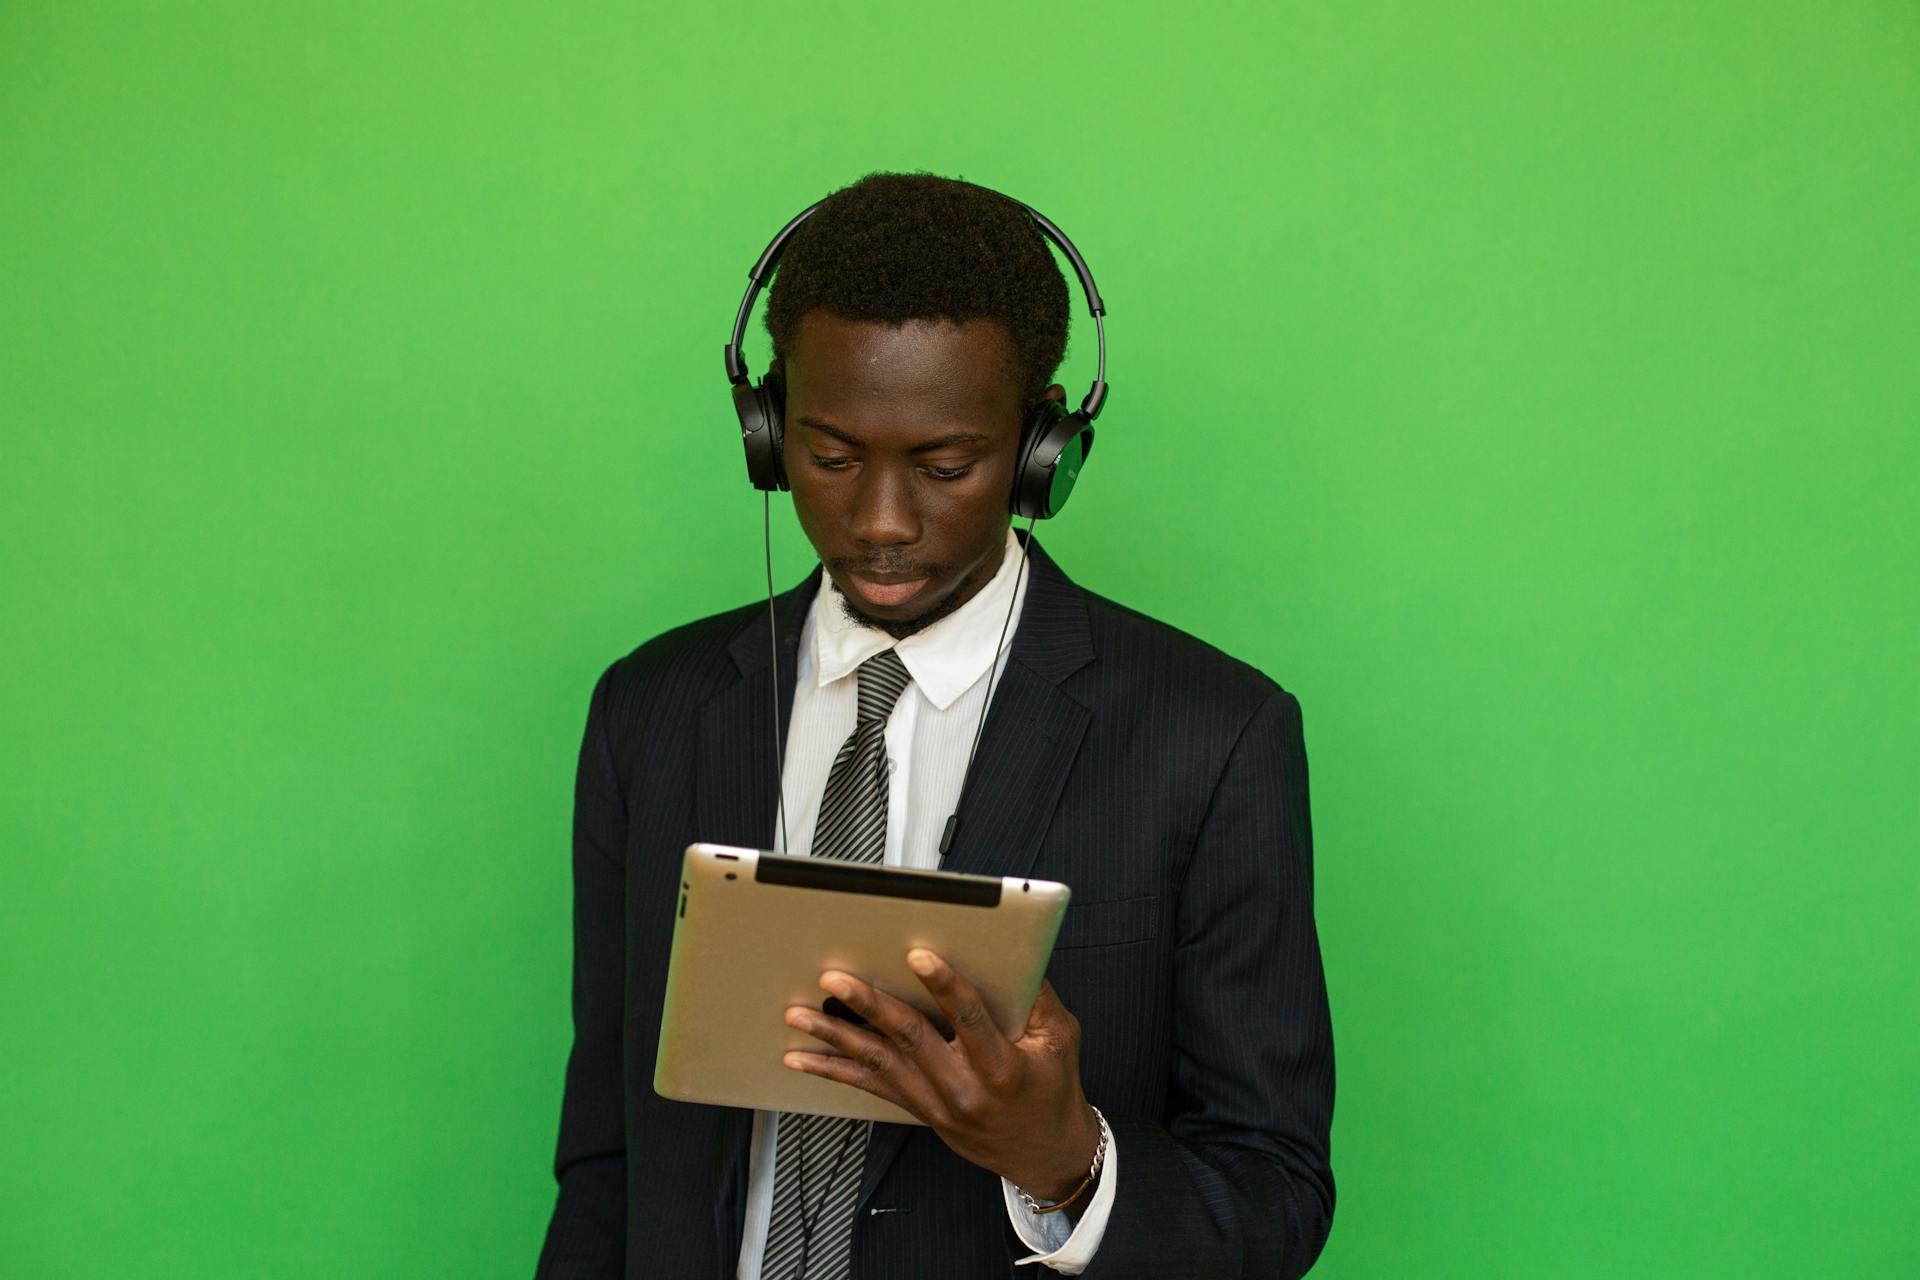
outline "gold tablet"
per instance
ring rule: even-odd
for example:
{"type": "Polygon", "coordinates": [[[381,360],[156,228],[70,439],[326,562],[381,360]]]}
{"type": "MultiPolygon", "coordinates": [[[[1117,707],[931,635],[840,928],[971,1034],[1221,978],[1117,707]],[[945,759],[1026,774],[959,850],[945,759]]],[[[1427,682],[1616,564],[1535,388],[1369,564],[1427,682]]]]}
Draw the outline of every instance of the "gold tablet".
{"type": "MultiPolygon", "coordinates": [[[[1065,884],[1037,879],[1001,878],[799,857],[700,843],[686,850],[653,1085],[663,1097],[686,1101],[918,1124],[908,1113],[861,1090],[785,1067],[781,1055],[790,1049],[832,1053],[830,1047],[784,1024],[784,1011],[793,1004],[825,1008],[831,999],[817,984],[821,972],[832,967],[852,974],[918,1007],[944,1028],[945,1018],[904,960],[911,947],[927,947],[942,956],[979,989],[995,1021],[1011,1038],[1021,1034],[1044,973],[1071,892],[1065,884]]],[[[836,1003],[827,1012],[852,1013],[836,1003]]]]}

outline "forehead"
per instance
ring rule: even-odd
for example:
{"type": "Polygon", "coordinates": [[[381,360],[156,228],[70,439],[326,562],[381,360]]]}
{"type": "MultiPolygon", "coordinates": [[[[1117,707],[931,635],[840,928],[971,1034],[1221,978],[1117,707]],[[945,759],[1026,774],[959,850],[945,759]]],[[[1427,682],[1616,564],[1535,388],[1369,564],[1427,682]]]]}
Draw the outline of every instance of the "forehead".
{"type": "Polygon", "coordinates": [[[809,413],[855,433],[892,424],[932,427],[964,422],[979,428],[1018,424],[1019,406],[1012,341],[1004,326],[993,320],[914,319],[901,324],[848,320],[821,310],[804,316],[784,360],[789,414],[809,413]]]}

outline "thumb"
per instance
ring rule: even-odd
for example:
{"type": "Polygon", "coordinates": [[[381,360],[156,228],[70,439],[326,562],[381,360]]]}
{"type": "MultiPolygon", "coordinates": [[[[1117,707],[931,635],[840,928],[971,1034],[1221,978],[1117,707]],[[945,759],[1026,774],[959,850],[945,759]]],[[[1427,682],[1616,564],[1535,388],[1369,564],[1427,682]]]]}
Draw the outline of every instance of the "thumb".
{"type": "Polygon", "coordinates": [[[1049,982],[1043,979],[1027,1021],[1027,1029],[1030,1034],[1040,1034],[1057,1035],[1074,1028],[1077,1021],[1066,1008],[1049,982]]]}

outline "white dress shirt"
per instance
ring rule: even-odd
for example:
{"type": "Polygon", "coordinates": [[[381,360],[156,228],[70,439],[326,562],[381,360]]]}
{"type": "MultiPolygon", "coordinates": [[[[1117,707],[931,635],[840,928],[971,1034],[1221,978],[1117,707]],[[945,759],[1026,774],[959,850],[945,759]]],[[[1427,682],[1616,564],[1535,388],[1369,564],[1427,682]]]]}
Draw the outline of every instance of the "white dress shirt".
{"type": "MultiPolygon", "coordinates": [[[[1022,546],[1009,529],[1003,561],[991,580],[952,614],[897,642],[882,631],[857,623],[844,612],[842,595],[825,574],[800,637],[796,690],[787,737],[782,786],[785,823],[776,825],[776,843],[784,852],[807,857],[832,761],[856,724],[858,666],[883,650],[894,647],[913,680],[891,712],[885,733],[890,777],[885,864],[930,869],[939,867],[939,840],[959,798],[965,765],[987,693],[989,662],[997,674],[1004,666],[1026,594],[1022,546]],[[1004,648],[993,649],[1012,608],[1004,648]]],[[[1079,1274],[1091,1262],[1105,1230],[1117,1188],[1118,1155],[1110,1133],[1102,1176],[1077,1225],[1061,1214],[1034,1215],[1021,1203],[1014,1185],[1002,1179],[1005,1202],[1014,1230],[1033,1253],[1017,1263],[1039,1262],[1064,1274],[1079,1274]]],[[[758,1280],[770,1218],[779,1113],[756,1110],[753,1126],[745,1229],[737,1269],[738,1280],[758,1280]]]]}

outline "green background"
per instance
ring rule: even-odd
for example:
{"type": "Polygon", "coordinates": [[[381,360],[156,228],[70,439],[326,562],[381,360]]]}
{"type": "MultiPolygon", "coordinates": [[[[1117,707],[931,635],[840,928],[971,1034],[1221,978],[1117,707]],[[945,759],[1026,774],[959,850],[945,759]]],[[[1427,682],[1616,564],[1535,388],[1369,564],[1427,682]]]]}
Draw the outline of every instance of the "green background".
{"type": "MultiPolygon", "coordinates": [[[[568,1034],[570,782],[590,687],[604,664],[656,631],[759,591],[760,500],[745,483],[719,353],[750,260],[789,213],[871,168],[926,168],[999,186],[1052,214],[1085,250],[1111,303],[1113,397],[1085,483],[1043,541],[1077,579],[1259,664],[1301,698],[1312,766],[1319,905],[1339,1053],[1336,1226],[1316,1277],[1909,1276],[1920,1274],[1920,919],[1916,448],[1920,395],[1920,5],[1896,2],[1111,5],[181,4],[15,0],[0,11],[0,1271],[11,1277],[529,1275],[553,1195],[549,1169],[568,1034]]],[[[788,583],[811,563],[792,516],[780,512],[776,573],[788,583]]],[[[1063,379],[1079,395],[1092,347],[1080,332],[1063,379]]]]}

